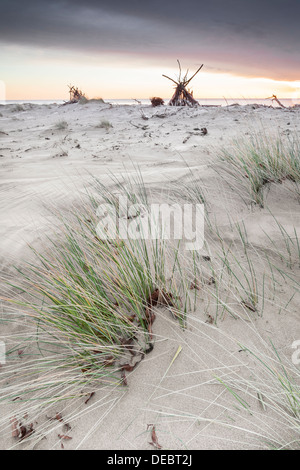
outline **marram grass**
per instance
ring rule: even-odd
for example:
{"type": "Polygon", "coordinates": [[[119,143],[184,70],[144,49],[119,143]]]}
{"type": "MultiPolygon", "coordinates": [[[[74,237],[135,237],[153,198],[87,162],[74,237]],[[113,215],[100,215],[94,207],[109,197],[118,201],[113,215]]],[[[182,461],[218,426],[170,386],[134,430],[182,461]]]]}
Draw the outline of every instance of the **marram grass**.
{"type": "MultiPolygon", "coordinates": [[[[59,226],[47,240],[43,249],[32,248],[35,260],[19,270],[20,284],[9,282],[11,288],[18,291],[18,296],[11,301],[12,305],[18,305],[30,330],[37,329],[30,339],[37,344],[36,359],[27,361],[15,375],[14,380],[18,385],[9,387],[2,398],[14,400],[21,392],[23,399],[51,402],[76,396],[80,388],[97,380],[106,384],[122,386],[123,380],[121,361],[128,362],[131,356],[137,356],[139,362],[153,345],[152,326],[154,319],[151,300],[154,292],[158,292],[163,304],[170,308],[183,327],[185,314],[191,302],[187,293],[188,284],[181,271],[178,247],[168,244],[166,240],[120,239],[117,232],[116,239],[101,239],[96,229],[99,219],[96,214],[99,203],[104,202],[117,209],[117,214],[121,216],[116,194],[95,179],[94,184],[96,191],[79,204],[66,211],[54,210],[59,226]]],[[[130,203],[141,204],[147,210],[147,192],[140,180],[134,191],[133,182],[125,187],[120,181],[114,180],[117,190],[127,197],[130,203]]],[[[8,359],[22,346],[13,346],[8,352],[8,359]]],[[[13,363],[2,376],[3,384],[13,368],[13,363]]],[[[137,213],[137,218],[141,218],[143,214],[137,213]]]]}
{"type": "MultiPolygon", "coordinates": [[[[181,349],[180,359],[188,351],[210,374],[209,384],[218,387],[217,392],[205,404],[205,413],[195,410],[189,414],[165,405],[157,410],[150,401],[146,405],[167,420],[190,420],[204,425],[201,431],[205,437],[210,425],[236,430],[249,437],[248,445],[267,448],[299,448],[299,373],[294,365],[283,363],[274,346],[254,349],[238,339],[229,338],[222,331],[222,322],[228,314],[253,334],[256,319],[263,316],[265,308],[272,308],[274,315],[285,312],[288,316],[290,305],[300,290],[299,269],[299,244],[296,228],[294,237],[290,235],[275,217],[284,250],[269,236],[270,247],[267,252],[249,242],[246,226],[243,222],[234,222],[228,217],[232,237],[213,221],[213,216],[206,218],[206,239],[203,253],[182,253],[180,247],[163,240],[101,240],[96,230],[97,221],[96,210],[100,202],[112,204],[121,218],[123,210],[118,204],[117,194],[126,195],[130,203],[141,205],[147,212],[150,197],[138,172],[136,180],[125,183],[113,176],[114,190],[95,179],[93,195],[68,210],[54,210],[59,222],[56,231],[46,240],[44,248],[34,249],[35,261],[20,271],[21,283],[10,286],[22,291],[14,308],[10,308],[12,321],[22,321],[26,330],[17,346],[17,335],[8,342],[8,362],[1,374],[1,403],[19,405],[18,413],[39,414],[41,402],[44,412],[54,406],[81,400],[92,390],[105,390],[104,406],[109,410],[118,400],[115,396],[109,399],[110,393],[124,393],[124,381],[121,374],[122,364],[133,357],[141,359],[159,336],[153,335],[151,321],[147,312],[151,295],[157,288],[161,294],[172,294],[172,317],[162,313],[163,319],[170,323],[170,332],[176,322],[176,333],[181,349]],[[214,345],[212,363],[217,360],[219,367],[213,367],[210,361],[206,364],[209,347],[216,340],[210,334],[211,329],[218,331],[218,341],[214,345]],[[184,327],[186,323],[193,325],[193,342],[187,345],[184,327]],[[289,299],[282,291],[282,281],[292,286],[289,299]],[[265,409],[271,412],[270,424],[265,423],[265,409]],[[233,356],[233,343],[238,345],[238,352],[233,356]],[[214,411],[212,419],[206,413],[206,408],[214,411]],[[237,362],[238,369],[230,364],[231,357],[237,362]],[[221,346],[223,336],[229,342],[221,346]],[[249,357],[254,359],[255,364],[249,364],[249,357]],[[22,360],[18,361],[19,350],[22,360]]],[[[199,185],[189,192],[187,182],[180,192],[180,184],[173,186],[173,195],[184,200],[199,202],[206,199],[199,185]]],[[[190,400],[188,389],[183,382],[178,391],[163,389],[162,393],[190,400]]],[[[8,411],[0,420],[0,426],[10,430],[8,411]]],[[[40,428],[40,435],[50,432],[54,424],[50,421],[40,428]]],[[[73,419],[85,410],[69,414],[73,419]]],[[[143,217],[143,210],[134,214],[138,218],[143,217]]],[[[190,374],[188,357],[186,375],[190,374]]],[[[186,441],[186,447],[193,445],[186,441]]]]}
{"type": "Polygon", "coordinates": [[[300,142],[298,134],[294,132],[287,136],[275,133],[263,131],[259,132],[254,132],[249,136],[235,140],[232,144],[231,149],[222,149],[221,158],[229,165],[228,170],[233,170],[233,175],[239,184],[244,183],[249,192],[252,202],[262,207],[264,206],[264,188],[271,183],[281,183],[288,180],[294,183],[294,191],[300,196],[300,142]]]}

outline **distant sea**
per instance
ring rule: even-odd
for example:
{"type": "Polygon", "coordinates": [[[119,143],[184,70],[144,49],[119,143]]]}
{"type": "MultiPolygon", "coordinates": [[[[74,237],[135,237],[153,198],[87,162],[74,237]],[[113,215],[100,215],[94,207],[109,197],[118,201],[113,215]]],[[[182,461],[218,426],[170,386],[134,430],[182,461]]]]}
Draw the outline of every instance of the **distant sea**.
{"type": "MultiPolygon", "coordinates": [[[[201,99],[197,99],[200,105],[219,105],[224,106],[231,105],[236,103],[240,105],[254,104],[258,104],[269,105],[273,104],[274,107],[278,106],[276,102],[266,99],[258,99],[254,98],[248,99],[242,99],[238,98],[234,99],[203,99],[199,98],[201,99]]],[[[0,104],[19,104],[30,103],[40,105],[47,105],[55,103],[60,104],[68,100],[57,99],[55,100],[12,100],[0,101],[0,104]]],[[[137,102],[138,101],[145,105],[150,105],[150,99],[139,99],[138,98],[136,102],[134,99],[104,99],[105,103],[109,103],[123,105],[137,105],[137,102]]],[[[288,106],[292,106],[296,104],[300,104],[300,99],[280,99],[283,105],[288,106]]],[[[167,103],[170,98],[166,98],[164,103],[167,103]]]]}

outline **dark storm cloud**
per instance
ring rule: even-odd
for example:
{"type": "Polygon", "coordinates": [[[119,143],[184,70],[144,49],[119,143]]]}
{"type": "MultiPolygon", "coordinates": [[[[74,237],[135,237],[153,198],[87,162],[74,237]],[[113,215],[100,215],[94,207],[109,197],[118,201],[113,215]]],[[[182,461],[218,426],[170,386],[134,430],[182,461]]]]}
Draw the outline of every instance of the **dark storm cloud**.
{"type": "Polygon", "coordinates": [[[0,0],[1,7],[0,24],[0,41],[4,43],[54,48],[89,53],[128,53],[142,56],[146,59],[155,57],[173,60],[178,56],[194,64],[204,61],[208,66],[250,75],[263,75],[273,78],[290,80],[299,78],[300,57],[299,53],[300,33],[299,23],[300,11],[300,0],[183,0],[151,0],[117,0],[54,0],[50,1],[38,0],[0,0]]]}

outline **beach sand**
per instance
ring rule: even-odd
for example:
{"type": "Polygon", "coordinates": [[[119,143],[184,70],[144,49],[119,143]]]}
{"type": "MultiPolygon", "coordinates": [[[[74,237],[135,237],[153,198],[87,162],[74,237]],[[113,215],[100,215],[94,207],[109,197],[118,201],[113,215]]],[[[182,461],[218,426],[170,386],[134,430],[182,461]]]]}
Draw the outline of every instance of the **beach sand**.
{"type": "MultiPolygon", "coordinates": [[[[209,212],[228,239],[236,237],[228,221],[228,213],[233,221],[243,221],[247,230],[248,240],[258,251],[271,249],[266,233],[284,250],[284,243],[274,221],[274,215],[291,235],[295,226],[300,231],[299,201],[290,188],[291,182],[271,183],[265,195],[266,201],[264,209],[246,203],[225,181],[219,158],[221,148],[230,148],[234,138],[247,138],[253,131],[263,128],[284,135],[300,131],[300,110],[245,106],[183,108],[112,105],[95,101],[87,104],[59,105],[23,105],[21,110],[12,105],[0,106],[0,185],[1,195],[0,256],[2,270],[6,277],[11,275],[13,265],[21,266],[33,256],[27,244],[41,246],[46,235],[50,233],[53,221],[46,208],[50,206],[66,208],[69,203],[79,200],[92,175],[109,184],[109,174],[120,177],[126,174],[134,174],[134,165],[138,165],[147,185],[158,194],[169,180],[184,182],[189,172],[200,181],[209,204],[209,212]],[[207,135],[201,135],[201,128],[207,128],[207,135]],[[112,126],[107,128],[103,122],[108,121],[112,126]]],[[[266,302],[263,314],[237,320],[227,314],[215,326],[210,324],[201,302],[196,311],[188,315],[187,327],[184,331],[166,309],[160,309],[153,326],[155,341],[154,349],[127,377],[128,387],[97,390],[86,405],[84,396],[74,402],[59,403],[37,418],[39,426],[48,420],[46,416],[60,411],[72,425],[68,435],[73,439],[61,441],[62,423],[56,421],[43,439],[22,441],[17,448],[60,449],[62,441],[65,449],[153,449],[148,424],[155,424],[158,441],[163,449],[226,449],[263,448],[267,445],[258,433],[269,426],[275,429],[271,410],[262,409],[261,402],[253,397],[251,404],[255,416],[247,415],[242,406],[232,428],[230,415],[235,405],[234,397],[223,387],[215,383],[213,370],[223,361],[226,366],[239,368],[243,375],[243,360],[252,368],[252,357],[243,357],[238,345],[226,336],[264,348],[270,337],[278,351],[291,358],[293,341],[300,339],[299,314],[299,292],[294,293],[292,282],[283,279],[277,293],[283,304],[281,310],[276,302],[266,302]],[[180,352],[172,364],[179,347],[180,352]]],[[[0,438],[0,448],[6,449],[17,446],[8,422],[0,438]]],[[[17,401],[12,404],[1,404],[2,416],[17,413],[20,405],[17,401]]],[[[20,326],[4,325],[0,336],[17,334],[20,326]]],[[[269,279],[265,290],[271,290],[269,279]]]]}

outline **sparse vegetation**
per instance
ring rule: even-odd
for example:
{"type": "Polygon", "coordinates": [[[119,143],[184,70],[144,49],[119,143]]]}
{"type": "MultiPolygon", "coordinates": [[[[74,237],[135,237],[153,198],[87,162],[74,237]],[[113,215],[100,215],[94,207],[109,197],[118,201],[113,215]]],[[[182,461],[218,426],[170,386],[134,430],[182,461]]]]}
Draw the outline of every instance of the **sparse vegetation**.
{"type": "MultiPolygon", "coordinates": [[[[22,281],[18,286],[10,284],[12,288],[22,290],[17,303],[32,321],[36,323],[39,352],[47,348],[48,354],[39,356],[38,362],[25,364],[25,373],[22,367],[13,375],[16,382],[21,381],[23,385],[10,389],[22,394],[23,400],[37,400],[48,403],[54,400],[76,397],[82,387],[97,379],[111,385],[120,384],[126,385],[125,371],[134,366],[128,365],[123,367],[120,361],[125,357],[129,350],[141,360],[152,345],[152,326],[155,318],[154,307],[163,306],[170,309],[183,327],[188,306],[187,297],[187,283],[184,277],[180,278],[182,271],[178,258],[178,247],[167,246],[167,240],[120,239],[117,231],[115,239],[105,239],[105,224],[99,233],[98,205],[104,202],[122,218],[141,220],[142,212],[124,215],[115,194],[99,181],[95,180],[96,193],[81,203],[81,211],[77,207],[68,211],[67,215],[60,212],[55,213],[59,221],[58,235],[49,239],[43,252],[34,251],[36,262],[19,271],[22,281]],[[25,385],[22,380],[28,374],[31,378],[25,385]],[[45,399],[41,389],[47,390],[45,399]]],[[[126,186],[121,182],[115,180],[118,189],[133,203],[141,206],[147,211],[147,194],[142,181],[136,186],[129,182],[126,186]]],[[[5,382],[5,374],[1,377],[5,382]]],[[[8,396],[13,397],[9,391],[8,396]]]]}
{"type": "Polygon", "coordinates": [[[58,121],[55,125],[56,126],[54,126],[56,130],[66,130],[68,127],[68,122],[64,120],[60,120],[62,121],[58,121]]]}
{"type": "Polygon", "coordinates": [[[254,362],[254,377],[249,368],[245,374],[235,374],[235,376],[228,377],[224,383],[228,391],[232,394],[236,401],[246,409],[250,416],[253,415],[257,417],[258,413],[253,411],[253,407],[248,404],[254,400],[258,400],[263,411],[269,409],[273,416],[273,423],[262,437],[267,447],[271,449],[284,450],[282,449],[300,450],[300,378],[299,369],[292,364],[286,357],[281,356],[270,340],[270,346],[264,351],[253,349],[241,344],[240,346],[243,350],[254,362]]]}
{"type": "Polygon", "coordinates": [[[107,120],[103,120],[97,125],[96,126],[97,128],[101,128],[107,130],[108,130],[114,126],[107,120]]]}
{"type": "MultiPolygon", "coordinates": [[[[156,400],[152,400],[151,407],[157,418],[156,425],[166,429],[181,421],[187,422],[187,428],[195,430],[183,441],[186,447],[195,449],[195,443],[212,436],[214,444],[230,439],[229,448],[236,448],[275,450],[300,450],[300,381],[299,368],[292,363],[291,359],[279,353],[271,340],[265,342],[253,325],[243,321],[242,325],[249,339],[242,342],[230,334],[198,320],[196,316],[190,315],[190,322],[193,326],[193,336],[189,339],[193,346],[204,344],[204,348],[197,348],[200,353],[197,358],[198,368],[193,372],[198,381],[192,387],[184,382],[174,389],[166,379],[157,388],[156,400]],[[158,401],[163,395],[171,400],[165,404],[158,401]],[[173,405],[175,399],[181,403],[180,408],[173,405]],[[213,357],[207,352],[207,348],[213,350],[213,357]],[[208,398],[206,387],[210,385],[208,398]],[[253,340],[257,345],[253,346],[253,340]]],[[[185,342],[181,334],[180,341],[185,342]]],[[[185,380],[184,373],[181,378],[185,380]]]]}
{"type": "Polygon", "coordinates": [[[282,183],[285,179],[295,183],[295,190],[299,195],[300,171],[300,141],[298,135],[294,133],[288,136],[284,137],[278,134],[270,134],[263,132],[259,133],[253,133],[250,137],[234,141],[231,150],[224,149],[222,153],[221,158],[229,164],[233,171],[233,175],[236,180],[239,180],[239,184],[243,184],[248,187],[253,202],[262,207],[264,206],[264,188],[271,183],[282,183]]]}
{"type": "MultiPolygon", "coordinates": [[[[187,422],[187,434],[177,438],[180,447],[192,448],[198,437],[212,437],[213,446],[220,435],[232,445],[256,448],[300,449],[300,376],[287,351],[290,345],[276,347],[269,338],[273,335],[270,318],[297,313],[300,290],[300,252],[299,229],[293,221],[287,225],[267,207],[264,191],[268,184],[280,184],[300,196],[300,146],[297,135],[269,137],[266,133],[257,133],[248,138],[234,142],[230,149],[223,149],[221,157],[222,183],[233,200],[238,200],[237,193],[247,202],[236,216],[222,204],[221,224],[212,209],[213,205],[210,186],[201,182],[202,169],[188,165],[174,182],[174,172],[161,185],[146,185],[140,172],[119,172],[108,180],[93,178],[88,184],[87,191],[72,204],[64,201],[64,207],[52,209],[50,221],[57,223],[51,235],[47,234],[39,248],[32,248],[33,259],[6,280],[7,290],[0,299],[6,301],[0,323],[5,326],[11,321],[21,324],[22,332],[7,336],[7,364],[1,368],[0,401],[11,406],[0,417],[0,427],[6,432],[11,419],[19,423],[28,414],[28,442],[44,438],[54,426],[62,425],[60,407],[65,406],[68,422],[85,414],[84,407],[94,394],[99,392],[93,411],[103,407],[103,418],[124,392],[128,376],[153,348],[163,345],[154,359],[164,362],[166,353],[173,358],[156,384],[149,382],[150,391],[142,411],[153,414],[148,422],[166,424],[167,432],[173,433],[171,423],[187,422]],[[203,204],[205,209],[205,240],[203,249],[189,252],[183,249],[181,241],[165,240],[157,230],[157,238],[129,237],[125,240],[121,235],[122,224],[131,224],[135,234],[144,230],[151,202],[203,204]],[[248,218],[265,212],[272,222],[263,226],[259,237],[252,237],[248,218]],[[173,373],[169,370],[180,354],[182,368],[173,373]],[[236,440],[219,432],[223,427],[235,433],[236,440]],[[127,198],[130,208],[122,204],[122,197],[127,198]],[[187,439],[190,428],[195,434],[187,439]],[[17,419],[12,410],[18,409],[17,419]],[[70,401],[75,407],[69,411],[70,401]],[[178,397],[180,406],[174,401],[178,397]]],[[[113,125],[105,119],[94,127],[109,130],[113,125]]],[[[55,130],[65,130],[69,126],[65,120],[54,125],[55,130]]],[[[62,147],[60,157],[68,153],[62,147]]]]}

